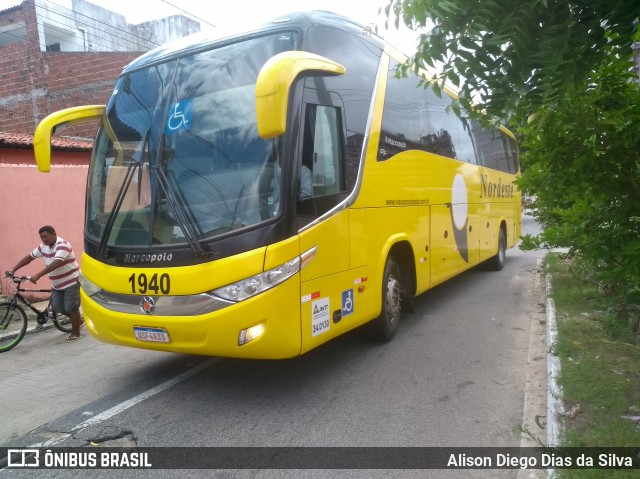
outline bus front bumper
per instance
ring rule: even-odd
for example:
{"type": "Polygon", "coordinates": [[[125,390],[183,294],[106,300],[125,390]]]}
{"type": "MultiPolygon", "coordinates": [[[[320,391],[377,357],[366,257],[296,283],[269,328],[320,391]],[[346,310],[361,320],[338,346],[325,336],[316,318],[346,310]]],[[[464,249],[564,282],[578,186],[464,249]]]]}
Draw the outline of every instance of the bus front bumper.
{"type": "Polygon", "coordinates": [[[132,296],[126,308],[113,307],[115,302],[96,301],[82,290],[82,305],[86,325],[91,334],[101,341],[113,344],[146,349],[212,356],[260,359],[278,359],[294,357],[300,354],[301,348],[300,311],[300,286],[299,273],[280,284],[256,296],[237,303],[226,302],[221,308],[214,311],[198,314],[197,305],[187,304],[182,309],[190,314],[179,314],[181,309],[178,301],[173,300],[174,310],[164,309],[163,315],[154,314],[156,300],[161,305],[163,297],[152,297],[132,296]]]}

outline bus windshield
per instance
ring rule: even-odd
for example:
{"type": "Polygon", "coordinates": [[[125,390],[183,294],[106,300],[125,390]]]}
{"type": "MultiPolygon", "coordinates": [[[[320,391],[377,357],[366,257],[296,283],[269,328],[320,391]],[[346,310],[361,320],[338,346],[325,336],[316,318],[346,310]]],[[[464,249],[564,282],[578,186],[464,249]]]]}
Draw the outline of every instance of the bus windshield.
{"type": "Polygon", "coordinates": [[[257,224],[278,215],[279,195],[278,138],[266,141],[258,137],[255,109],[255,84],[259,71],[267,60],[278,53],[296,49],[295,33],[290,32],[279,33],[250,39],[129,72],[119,78],[98,132],[89,173],[86,235],[104,247],[149,246],[188,243],[198,252],[200,242],[237,229],[257,224]]]}

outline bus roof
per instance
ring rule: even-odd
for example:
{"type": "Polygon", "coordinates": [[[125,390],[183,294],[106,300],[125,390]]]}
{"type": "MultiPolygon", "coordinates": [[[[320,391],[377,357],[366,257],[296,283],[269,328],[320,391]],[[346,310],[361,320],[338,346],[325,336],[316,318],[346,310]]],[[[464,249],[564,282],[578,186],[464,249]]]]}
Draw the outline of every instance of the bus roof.
{"type": "MultiPolygon", "coordinates": [[[[250,27],[231,35],[217,36],[213,33],[197,33],[158,47],[140,56],[125,67],[123,73],[134,70],[156,63],[162,63],[175,57],[183,55],[187,52],[195,52],[208,49],[217,44],[223,44],[235,39],[251,36],[272,30],[280,30],[287,26],[304,31],[311,26],[320,25],[330,26],[344,30],[350,30],[361,33],[369,28],[347,17],[323,10],[314,10],[302,12],[295,12],[274,18],[255,27],[250,27]]],[[[384,41],[371,32],[371,38],[377,38],[382,48],[384,41]]]]}

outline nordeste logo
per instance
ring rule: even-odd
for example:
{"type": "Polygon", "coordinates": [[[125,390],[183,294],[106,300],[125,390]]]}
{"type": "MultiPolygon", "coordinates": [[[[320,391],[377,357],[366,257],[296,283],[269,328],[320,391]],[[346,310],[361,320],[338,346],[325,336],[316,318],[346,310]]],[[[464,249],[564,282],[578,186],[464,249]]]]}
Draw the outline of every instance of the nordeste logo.
{"type": "Polygon", "coordinates": [[[467,230],[468,220],[468,193],[464,177],[458,173],[454,178],[452,188],[452,196],[450,212],[451,216],[454,236],[458,251],[465,262],[468,262],[468,234],[467,230]]]}

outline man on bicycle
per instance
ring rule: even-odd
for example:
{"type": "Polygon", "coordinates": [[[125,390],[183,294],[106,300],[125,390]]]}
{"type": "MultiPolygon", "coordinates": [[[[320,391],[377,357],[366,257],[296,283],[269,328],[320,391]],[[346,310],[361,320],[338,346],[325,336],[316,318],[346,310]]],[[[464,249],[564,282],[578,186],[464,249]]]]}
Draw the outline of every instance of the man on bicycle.
{"type": "Polygon", "coordinates": [[[52,290],[51,304],[55,312],[64,314],[71,319],[72,331],[66,340],[73,341],[80,339],[80,329],[81,323],[80,302],[79,266],[76,260],[71,244],[57,235],[53,226],[46,225],[40,228],[39,232],[42,243],[34,249],[31,253],[20,260],[13,269],[6,272],[8,274],[13,274],[19,269],[27,265],[37,258],[43,258],[46,266],[43,270],[31,276],[30,281],[35,284],[43,275],[48,274],[51,282],[52,290]]]}

